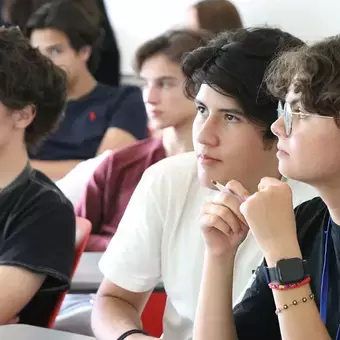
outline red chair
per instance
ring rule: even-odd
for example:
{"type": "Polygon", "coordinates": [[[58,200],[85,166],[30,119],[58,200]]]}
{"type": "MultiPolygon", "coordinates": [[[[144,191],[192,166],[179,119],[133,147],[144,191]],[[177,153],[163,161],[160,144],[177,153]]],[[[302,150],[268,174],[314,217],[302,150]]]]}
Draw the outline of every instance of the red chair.
{"type": "Polygon", "coordinates": [[[143,329],[151,336],[158,338],[162,335],[163,331],[163,316],[167,297],[165,291],[154,291],[151,295],[146,305],[141,318],[143,325],[143,329]]]}
{"type": "MultiPolygon", "coordinates": [[[[75,256],[72,270],[71,279],[75,272],[80,260],[81,256],[84,251],[91,233],[92,227],[91,222],[84,218],[76,217],[76,229],[75,248],[76,246],[75,252],[75,256]]],[[[56,318],[60,310],[63,301],[67,292],[61,293],[59,298],[52,313],[48,323],[48,328],[53,328],[56,318]]]]}

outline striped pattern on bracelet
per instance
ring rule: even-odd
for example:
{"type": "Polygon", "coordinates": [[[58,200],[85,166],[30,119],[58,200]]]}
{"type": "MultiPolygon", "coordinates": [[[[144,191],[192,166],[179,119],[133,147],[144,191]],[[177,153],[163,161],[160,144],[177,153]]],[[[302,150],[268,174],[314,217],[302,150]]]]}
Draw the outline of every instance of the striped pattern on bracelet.
{"type": "Polygon", "coordinates": [[[291,304],[287,305],[288,304],[283,305],[283,307],[281,308],[277,308],[275,312],[276,314],[277,315],[286,310],[290,307],[292,306],[296,306],[301,303],[305,303],[309,300],[314,300],[315,297],[314,294],[311,294],[307,296],[309,297],[303,297],[302,299],[298,300],[293,300],[291,304]]]}
{"type": "Polygon", "coordinates": [[[270,283],[268,284],[269,288],[276,290],[287,290],[291,289],[298,288],[307,284],[311,281],[311,277],[306,277],[305,279],[299,282],[290,284],[283,285],[279,283],[270,283]]]}

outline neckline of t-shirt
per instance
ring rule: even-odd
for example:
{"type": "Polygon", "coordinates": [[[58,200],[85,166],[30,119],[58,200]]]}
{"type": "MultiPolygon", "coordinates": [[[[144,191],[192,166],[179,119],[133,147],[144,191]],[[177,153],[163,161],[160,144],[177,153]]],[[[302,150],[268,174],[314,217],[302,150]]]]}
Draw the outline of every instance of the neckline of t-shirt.
{"type": "Polygon", "coordinates": [[[28,161],[26,165],[20,173],[10,184],[3,188],[0,192],[0,196],[2,196],[7,193],[11,191],[22,184],[23,183],[28,179],[33,169],[30,164],[28,161]]]}
{"type": "Polygon", "coordinates": [[[93,88],[87,93],[85,94],[81,97],[77,99],[74,99],[68,100],[68,104],[76,103],[82,101],[86,100],[94,95],[99,89],[103,87],[103,85],[97,82],[93,88]]]}

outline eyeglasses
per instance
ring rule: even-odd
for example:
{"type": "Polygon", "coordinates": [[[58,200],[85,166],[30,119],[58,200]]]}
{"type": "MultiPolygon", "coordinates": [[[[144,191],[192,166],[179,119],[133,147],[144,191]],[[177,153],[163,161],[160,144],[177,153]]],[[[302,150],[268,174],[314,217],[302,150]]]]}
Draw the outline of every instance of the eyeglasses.
{"type": "Polygon", "coordinates": [[[303,119],[309,117],[314,117],[332,119],[334,118],[330,116],[322,116],[318,114],[312,113],[306,113],[298,111],[299,112],[292,111],[291,105],[285,101],[284,106],[281,101],[279,101],[277,110],[279,119],[282,115],[283,116],[286,135],[288,137],[291,133],[292,129],[293,117],[294,115],[298,117],[299,119],[303,119]]]}

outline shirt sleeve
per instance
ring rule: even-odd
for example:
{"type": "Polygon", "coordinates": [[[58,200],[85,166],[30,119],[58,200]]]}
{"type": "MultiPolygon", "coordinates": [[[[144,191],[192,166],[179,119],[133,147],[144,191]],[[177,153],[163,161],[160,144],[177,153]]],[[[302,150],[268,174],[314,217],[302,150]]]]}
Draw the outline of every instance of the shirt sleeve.
{"type": "Polygon", "coordinates": [[[275,305],[272,293],[268,286],[265,271],[264,263],[262,263],[256,271],[256,276],[254,281],[250,288],[246,292],[244,297],[241,302],[234,307],[234,317],[238,340],[247,340],[256,337],[256,339],[266,339],[277,340],[281,339],[279,325],[277,317],[275,313],[275,305]]]}
{"type": "Polygon", "coordinates": [[[52,191],[48,191],[30,200],[23,202],[17,214],[13,216],[5,227],[4,234],[4,239],[0,247],[0,265],[18,266],[29,270],[36,273],[48,275],[41,290],[56,291],[61,291],[66,290],[69,286],[74,259],[75,247],[75,218],[72,206],[66,199],[62,200],[58,194],[52,191]]]}
{"type": "Polygon", "coordinates": [[[151,166],[144,174],[133,194],[116,233],[113,237],[107,249],[99,263],[100,269],[105,277],[112,282],[125,289],[135,292],[145,292],[154,288],[160,280],[161,276],[161,248],[163,228],[164,223],[163,218],[165,214],[162,210],[162,197],[167,196],[162,184],[161,179],[153,173],[151,166]]]}
{"type": "Polygon", "coordinates": [[[64,177],[55,183],[67,198],[71,201],[73,205],[76,205],[81,198],[85,188],[90,178],[93,174],[95,170],[101,163],[112,151],[108,150],[93,158],[89,159],[81,162],[74,168],[64,177]]]}
{"type": "Polygon", "coordinates": [[[115,178],[114,174],[119,166],[113,167],[114,160],[116,155],[112,152],[97,168],[89,181],[82,197],[76,206],[75,211],[76,215],[88,219],[92,224],[92,234],[86,248],[87,251],[104,251],[112,237],[111,235],[100,235],[103,224],[103,220],[105,212],[105,198],[106,190],[114,191],[114,184],[115,178]]]}
{"type": "Polygon", "coordinates": [[[148,137],[147,124],[147,118],[145,106],[143,100],[141,91],[138,87],[134,86],[126,86],[122,88],[122,93],[118,101],[114,101],[110,113],[112,115],[110,119],[109,127],[114,127],[119,128],[128,132],[132,134],[135,138],[139,140],[144,139],[148,137]]]}

